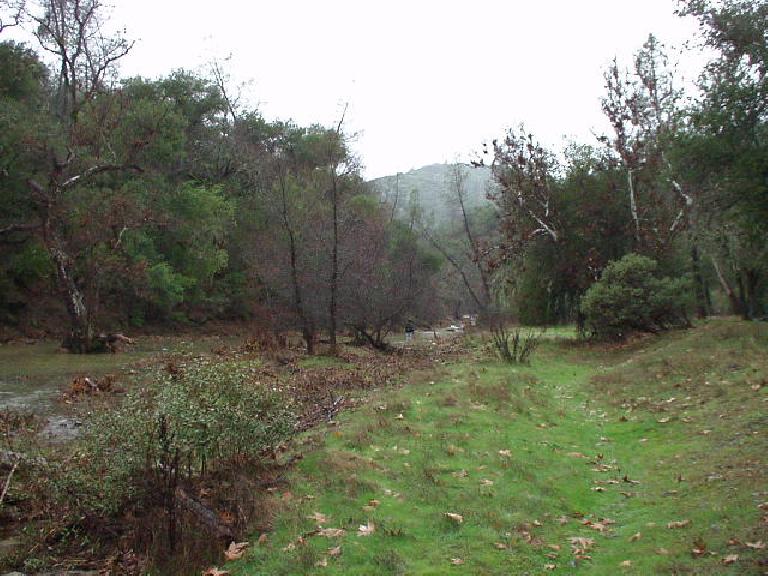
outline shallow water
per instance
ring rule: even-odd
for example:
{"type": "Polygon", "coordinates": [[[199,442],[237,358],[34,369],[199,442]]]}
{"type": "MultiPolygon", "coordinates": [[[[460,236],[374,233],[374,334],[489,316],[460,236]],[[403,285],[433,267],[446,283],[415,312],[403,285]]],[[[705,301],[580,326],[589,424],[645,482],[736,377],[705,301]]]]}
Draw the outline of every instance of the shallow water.
{"type": "Polygon", "coordinates": [[[15,343],[0,345],[0,409],[18,409],[43,414],[53,411],[57,396],[68,387],[74,377],[78,375],[98,377],[108,373],[119,373],[137,365],[140,361],[169,354],[190,353],[206,353],[226,342],[224,339],[212,337],[196,339],[173,337],[145,337],[121,353],[86,355],[70,354],[61,350],[57,341],[41,341],[33,344],[15,343]]]}

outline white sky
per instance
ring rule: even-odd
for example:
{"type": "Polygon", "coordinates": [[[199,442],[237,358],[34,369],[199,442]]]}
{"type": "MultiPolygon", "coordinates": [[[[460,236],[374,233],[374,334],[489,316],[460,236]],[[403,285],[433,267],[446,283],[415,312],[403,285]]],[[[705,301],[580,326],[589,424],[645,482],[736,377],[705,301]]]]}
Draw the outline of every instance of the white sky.
{"type": "MultiPolygon", "coordinates": [[[[233,55],[228,70],[235,83],[248,82],[247,97],[269,119],[292,119],[301,124],[318,123],[329,126],[337,122],[345,102],[349,102],[345,129],[358,134],[354,145],[369,178],[407,170],[431,163],[453,161],[479,149],[482,141],[502,136],[505,130],[522,122],[545,143],[559,148],[563,135],[592,143],[591,130],[605,131],[599,100],[603,92],[602,72],[614,55],[627,64],[651,31],[665,44],[680,46],[695,33],[695,22],[674,17],[675,0],[386,0],[216,0],[113,0],[112,24],[125,25],[129,36],[138,40],[133,52],[122,62],[122,74],[155,77],[179,68],[203,70],[209,60],[233,55]]],[[[688,64],[689,76],[696,75],[688,64]]]]}

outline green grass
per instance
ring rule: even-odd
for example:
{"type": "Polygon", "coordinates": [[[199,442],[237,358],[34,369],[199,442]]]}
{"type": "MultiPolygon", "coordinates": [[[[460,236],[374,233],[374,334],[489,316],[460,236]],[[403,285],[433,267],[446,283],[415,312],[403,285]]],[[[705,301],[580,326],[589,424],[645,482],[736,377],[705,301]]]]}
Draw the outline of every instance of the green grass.
{"type": "Polygon", "coordinates": [[[461,362],[413,379],[414,383],[371,396],[365,406],[341,416],[339,424],[303,435],[296,448],[305,454],[290,476],[290,486],[275,493],[274,532],[249,550],[245,560],[226,565],[235,575],[326,574],[763,574],[766,551],[746,547],[745,542],[767,542],[765,514],[757,506],[766,501],[766,383],[768,379],[768,324],[714,321],[691,330],[612,349],[555,342],[543,343],[531,368],[516,368],[494,362],[461,362]],[[319,526],[346,530],[343,536],[327,537],[315,533],[319,526]],[[370,522],[376,527],[372,535],[358,535],[359,527],[370,522]],[[591,545],[571,545],[572,537],[592,539],[591,545]],[[738,553],[738,560],[726,566],[723,558],[738,553]],[[686,522],[686,528],[668,528],[668,522],[686,522]],[[446,512],[463,516],[461,524],[446,516],[446,512]]]}

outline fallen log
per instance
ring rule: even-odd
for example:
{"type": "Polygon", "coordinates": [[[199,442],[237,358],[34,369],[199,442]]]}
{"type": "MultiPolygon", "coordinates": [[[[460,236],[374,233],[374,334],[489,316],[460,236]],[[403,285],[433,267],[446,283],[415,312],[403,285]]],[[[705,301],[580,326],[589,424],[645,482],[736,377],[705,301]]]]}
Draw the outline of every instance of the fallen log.
{"type": "Polygon", "coordinates": [[[188,495],[182,488],[177,488],[175,494],[180,505],[200,520],[200,522],[206,526],[220,538],[229,540],[234,539],[235,536],[231,529],[221,521],[216,513],[188,495]]]}

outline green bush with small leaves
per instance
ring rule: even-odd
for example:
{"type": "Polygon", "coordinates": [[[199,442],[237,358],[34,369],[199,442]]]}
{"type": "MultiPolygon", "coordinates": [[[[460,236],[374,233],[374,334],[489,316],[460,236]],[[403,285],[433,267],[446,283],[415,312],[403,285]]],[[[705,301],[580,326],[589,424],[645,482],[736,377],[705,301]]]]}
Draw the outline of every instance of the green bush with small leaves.
{"type": "Polygon", "coordinates": [[[636,254],[629,254],[618,260],[610,263],[604,270],[600,279],[588,289],[581,301],[581,309],[585,316],[587,330],[593,338],[604,340],[620,340],[634,332],[658,332],[677,327],[689,326],[687,312],[690,296],[690,281],[685,278],[658,277],[658,265],[655,260],[636,254]]]}
{"type": "Polygon", "coordinates": [[[115,512],[128,502],[159,486],[166,486],[172,473],[174,484],[179,479],[192,479],[214,469],[218,464],[234,457],[257,458],[267,450],[286,440],[293,432],[296,418],[291,401],[275,387],[255,381],[247,363],[195,361],[181,367],[172,374],[167,372],[158,373],[150,385],[130,391],[119,407],[97,414],[89,424],[78,452],[81,464],[62,479],[61,486],[70,496],[76,494],[84,508],[106,513],[115,512]]]}

